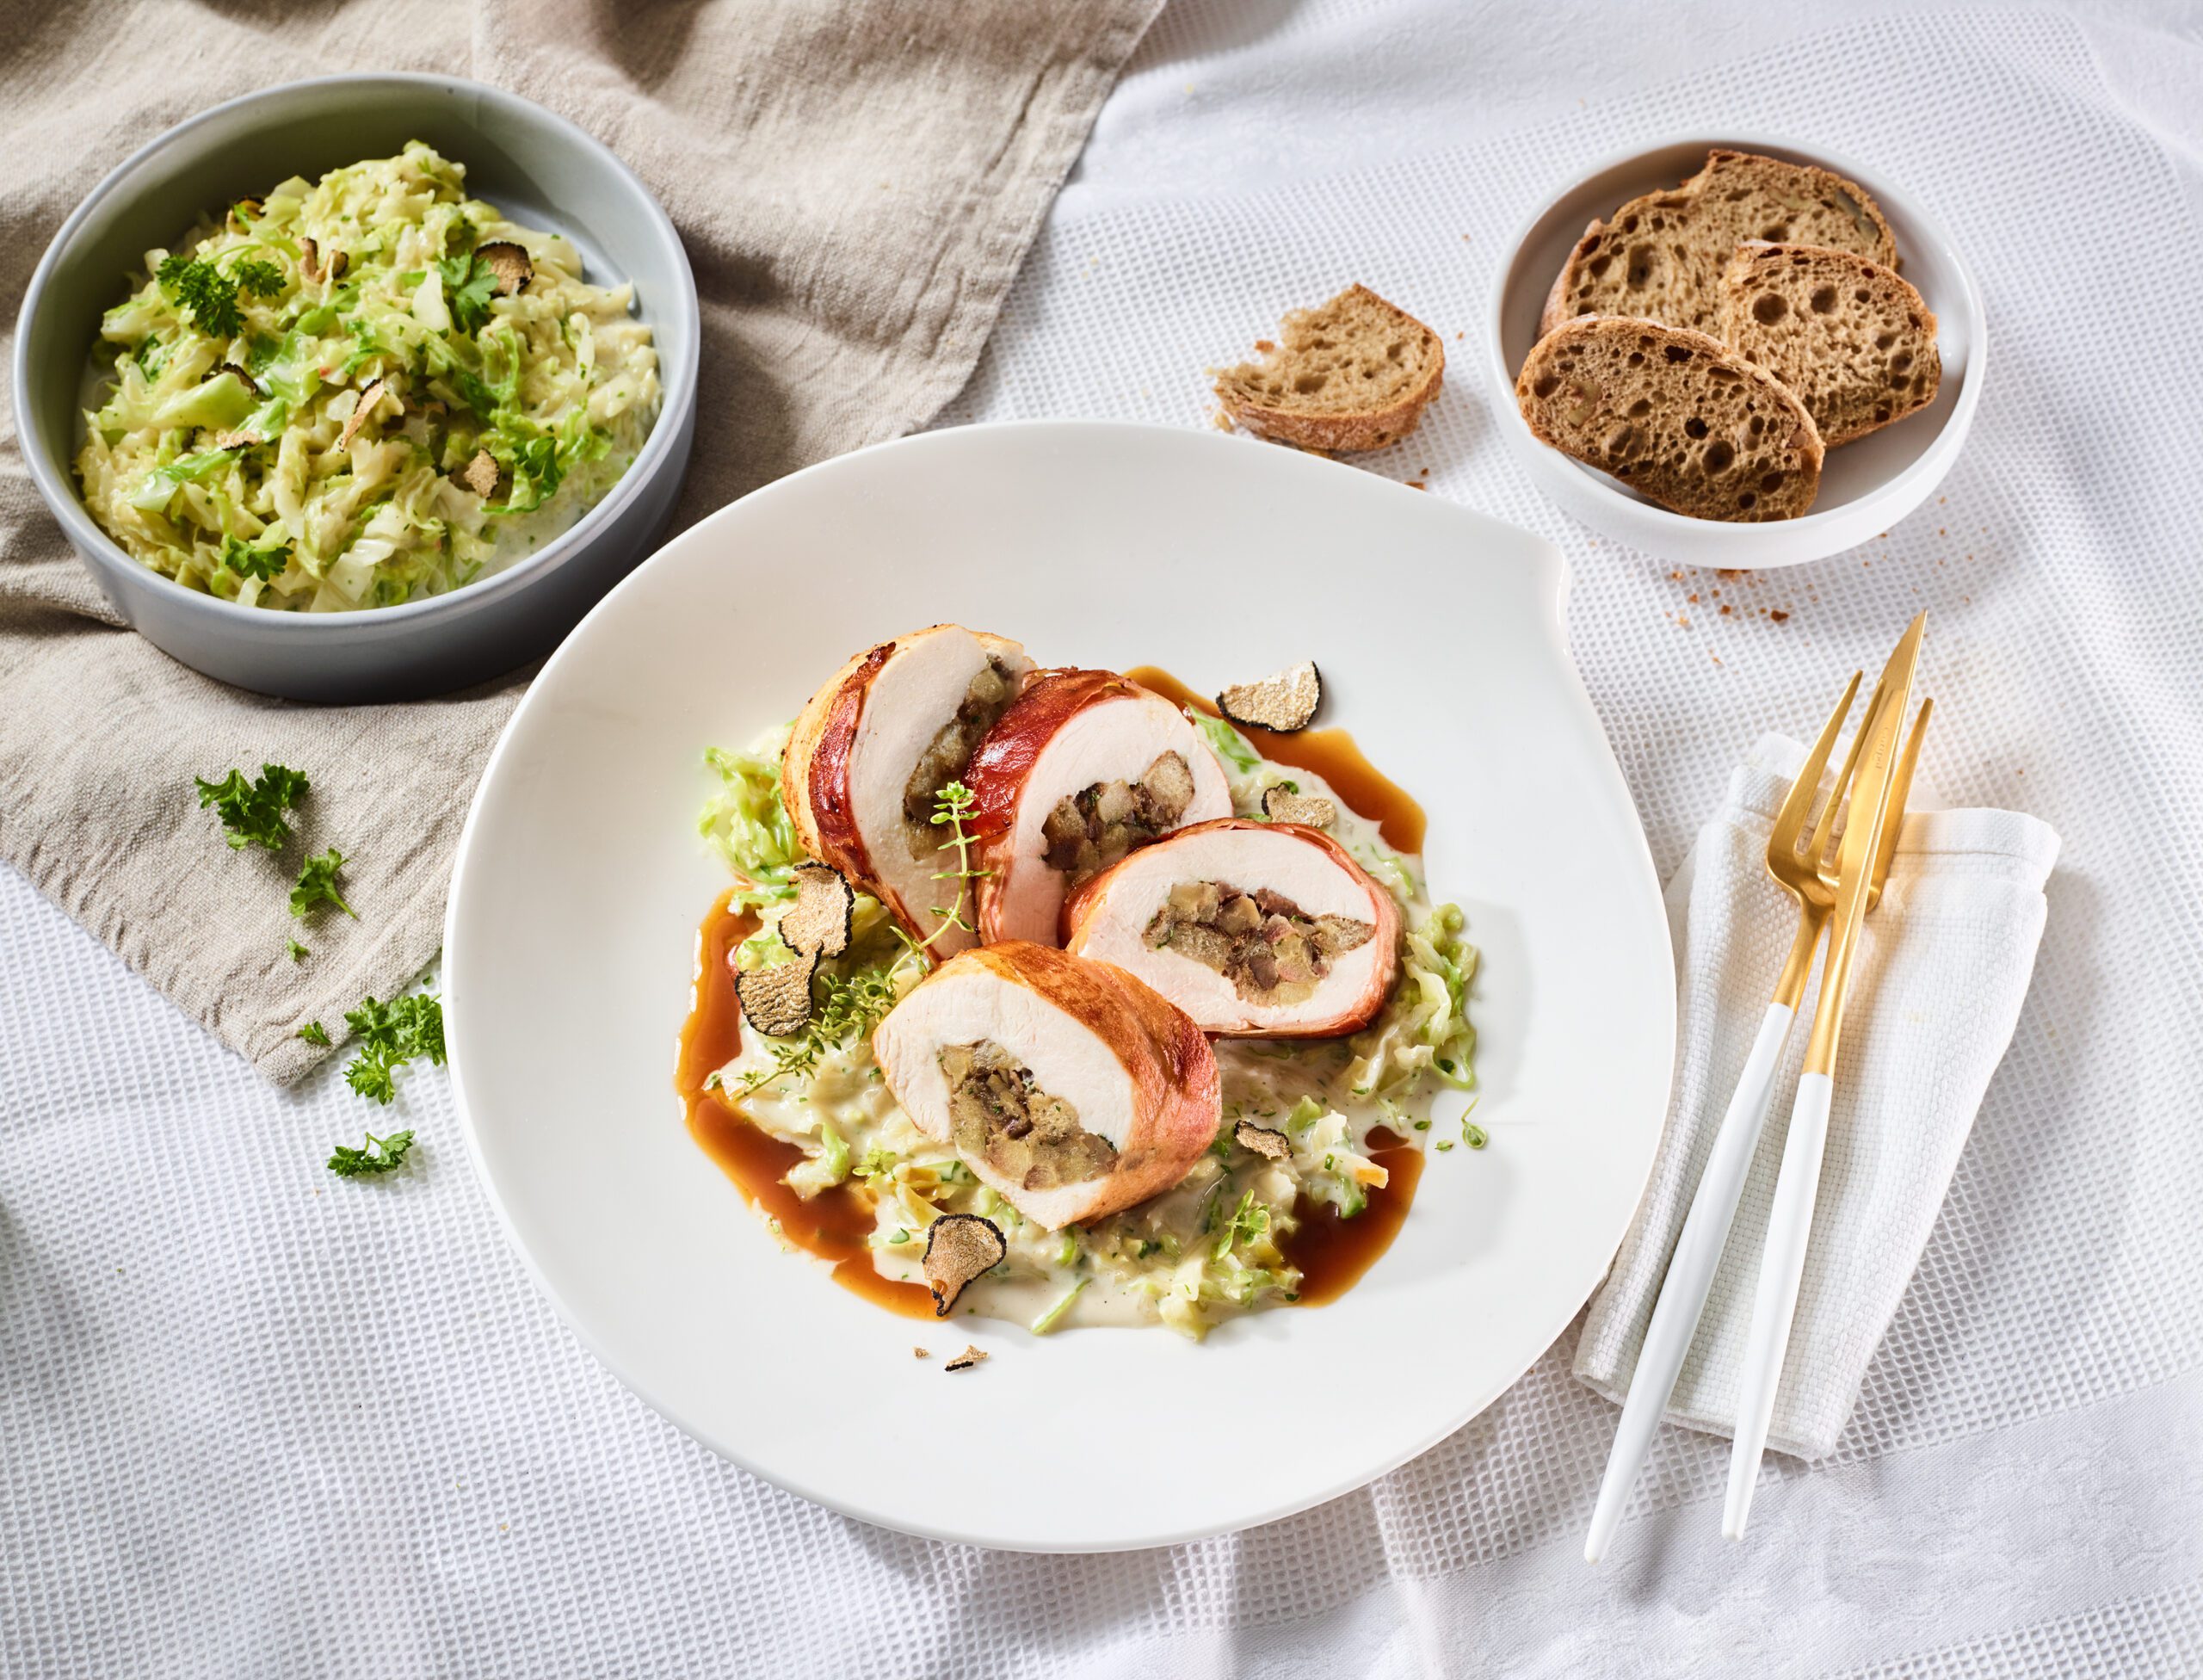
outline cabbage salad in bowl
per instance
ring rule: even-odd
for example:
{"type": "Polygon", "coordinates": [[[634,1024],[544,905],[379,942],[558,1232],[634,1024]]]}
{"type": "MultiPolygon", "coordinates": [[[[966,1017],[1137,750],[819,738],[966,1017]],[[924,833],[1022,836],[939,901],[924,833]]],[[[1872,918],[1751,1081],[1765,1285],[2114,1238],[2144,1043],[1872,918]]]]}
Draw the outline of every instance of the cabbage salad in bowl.
{"type": "Polygon", "coordinates": [[[632,287],[588,285],[578,253],[565,238],[518,225],[464,191],[465,168],[417,140],[399,155],[335,169],[312,184],[294,176],[190,232],[175,251],[149,251],[143,283],[105,316],[77,474],[86,506],[106,532],[138,561],[188,587],[250,607],[317,613],[383,607],[444,594],[509,565],[576,522],[633,464],[657,414],[661,395],[651,330],[632,316],[632,287]]]}
{"type": "MultiPolygon", "coordinates": [[[[793,726],[707,759],[721,781],[700,826],[737,877],[726,902],[747,918],[725,942],[743,1013],[737,1052],[704,1077],[693,1101],[713,1102],[784,1147],[774,1227],[784,1242],[828,1255],[805,1232],[855,1232],[861,1263],[924,1306],[1024,1322],[1041,1334],[1071,1324],[1161,1324],[1195,1339],[1231,1315],[1334,1295],[1380,1251],[1405,1212],[1426,1146],[1483,1145],[1455,1093],[1474,1087],[1467,995],[1477,962],[1457,906],[1431,903],[1419,864],[1312,769],[1262,755],[1288,738],[1158,694],[1162,675],[1034,670],[1016,644],[944,625],[872,649],[827,684],[793,726]],[[1366,1249],[1333,1280],[1342,1250],[1366,1249]]],[[[716,975],[707,937],[692,1034],[716,975]]]]}

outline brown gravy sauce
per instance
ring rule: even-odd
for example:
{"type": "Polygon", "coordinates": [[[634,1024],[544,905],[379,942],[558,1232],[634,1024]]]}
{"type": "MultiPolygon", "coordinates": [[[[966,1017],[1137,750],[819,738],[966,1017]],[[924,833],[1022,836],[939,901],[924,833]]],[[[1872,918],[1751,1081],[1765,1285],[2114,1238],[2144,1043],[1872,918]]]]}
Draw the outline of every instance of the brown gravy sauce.
{"type": "MultiPolygon", "coordinates": [[[[1408,793],[1373,767],[1346,730],[1336,727],[1280,733],[1256,727],[1234,725],[1262,757],[1286,765],[1307,769],[1323,777],[1355,813],[1378,824],[1385,842],[1398,852],[1421,853],[1427,825],[1425,812],[1408,793]]],[[[1194,693],[1169,672],[1141,665],[1125,673],[1132,680],[1183,706],[1190,705],[1212,716],[1219,715],[1214,700],[1194,693]]]]}
{"type": "MultiPolygon", "coordinates": [[[[722,893],[700,928],[690,1014],[680,1036],[676,1081],[690,1134],[760,1214],[776,1220],[786,1241],[830,1263],[836,1283],[905,1317],[931,1319],[932,1298],[924,1286],[886,1281],[875,1271],[866,1240],[874,1224],[872,1195],[857,1183],[843,1183],[805,1201],[781,1180],[804,1157],[798,1146],[771,1137],[750,1123],[731,1097],[703,1082],[739,1053],[741,1019],[730,958],[736,947],[759,925],[754,913],[734,910],[722,893]]],[[[1344,1294],[1390,1246],[1409,1211],[1424,1162],[1423,1152],[1408,1140],[1381,1128],[1371,1133],[1372,1158],[1389,1172],[1385,1186],[1369,1191],[1364,1212],[1348,1220],[1330,1206],[1302,1198],[1296,1208],[1297,1228],[1280,1245],[1286,1258],[1303,1273],[1299,1305],[1321,1306],[1344,1294]]],[[[1421,852],[1426,815],[1414,799],[1372,765],[1345,729],[1331,728],[1286,734],[1243,726],[1241,732],[1264,757],[1320,775],[1355,813],[1379,824],[1385,842],[1402,852],[1421,852]]],[[[1216,714],[1216,706],[1156,667],[1136,667],[1126,675],[1176,702],[1216,714]]]]}
{"type": "Polygon", "coordinates": [[[691,1012],[681,1036],[676,1084],[685,1107],[688,1132],[761,1214],[777,1220],[785,1240],[831,1263],[835,1280],[857,1294],[910,1317],[932,1318],[932,1298],[924,1286],[887,1281],[876,1272],[865,1239],[875,1225],[871,1195],[860,1186],[846,1182],[805,1201],[781,1180],[804,1156],[796,1146],[772,1137],[750,1123],[730,1096],[703,1084],[708,1075],[733,1059],[740,1047],[741,1018],[730,959],[733,951],[759,925],[753,912],[734,911],[723,893],[700,929],[691,1012]]]}

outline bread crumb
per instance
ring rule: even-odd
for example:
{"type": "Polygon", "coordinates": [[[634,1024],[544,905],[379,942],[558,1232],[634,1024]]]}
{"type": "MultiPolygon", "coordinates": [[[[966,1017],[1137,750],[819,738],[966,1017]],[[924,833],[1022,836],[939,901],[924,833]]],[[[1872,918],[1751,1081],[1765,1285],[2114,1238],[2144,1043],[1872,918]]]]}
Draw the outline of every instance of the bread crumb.
{"type": "Polygon", "coordinates": [[[1729,615],[1734,611],[1731,605],[1725,603],[1720,607],[1719,611],[1722,615],[1729,615]]]}
{"type": "Polygon", "coordinates": [[[923,1360],[930,1358],[929,1351],[926,1348],[914,1346],[912,1350],[913,1355],[916,1359],[923,1360]]]}
{"type": "Polygon", "coordinates": [[[1791,615],[1787,611],[1780,609],[1774,609],[1769,612],[1768,615],[1773,621],[1778,623],[1786,622],[1791,615]]]}
{"type": "Polygon", "coordinates": [[[946,1363],[944,1370],[953,1372],[972,1368],[991,1356],[987,1351],[979,1349],[975,1345],[968,1344],[963,1353],[946,1363]]]}
{"type": "Polygon", "coordinates": [[[1687,596],[1687,603],[1691,604],[1697,604],[1700,600],[1699,593],[1694,592],[1687,596]]]}

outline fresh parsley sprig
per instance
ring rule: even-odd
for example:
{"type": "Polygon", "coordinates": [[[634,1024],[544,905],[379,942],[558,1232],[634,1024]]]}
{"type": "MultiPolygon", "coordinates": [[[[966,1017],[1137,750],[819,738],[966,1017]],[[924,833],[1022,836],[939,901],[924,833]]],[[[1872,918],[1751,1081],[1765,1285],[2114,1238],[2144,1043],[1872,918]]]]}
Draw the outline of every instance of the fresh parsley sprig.
{"type": "Polygon", "coordinates": [[[339,894],[336,886],[336,877],[347,861],[337,849],[331,847],[324,855],[307,859],[289,895],[293,916],[304,918],[318,905],[329,903],[357,920],[357,915],[339,894]]]}
{"type": "Polygon", "coordinates": [[[256,844],[270,850],[280,850],[293,834],[284,813],[297,806],[309,790],[309,780],[303,773],[277,764],[263,764],[261,775],[248,781],[242,771],[233,768],[219,783],[194,777],[201,808],[213,806],[228,836],[227,843],[233,850],[256,844]]]}
{"type": "Polygon", "coordinates": [[[363,1147],[338,1145],[326,1164],[330,1170],[342,1177],[378,1175],[392,1171],[403,1165],[414,1142],[414,1134],[409,1128],[381,1138],[367,1133],[363,1147]]]}
{"type": "Polygon", "coordinates": [[[242,330],[243,323],[238,300],[240,291],[270,297],[282,290],[283,275],[277,265],[262,259],[248,258],[238,263],[233,275],[225,276],[215,260],[194,259],[179,253],[166,256],[155,273],[162,293],[188,315],[197,328],[216,337],[235,337],[242,330]]]}
{"type": "Polygon", "coordinates": [[[441,1066],[447,1058],[440,998],[429,993],[380,1002],[370,996],[345,1016],[347,1026],[360,1041],[360,1050],[346,1068],[347,1082],[356,1093],[387,1106],[395,1097],[394,1073],[414,1059],[423,1057],[441,1066]]]}
{"type": "Polygon", "coordinates": [[[446,303],[455,325],[463,334],[477,334],[491,318],[491,300],[496,294],[499,279],[496,270],[478,256],[470,251],[437,260],[446,303]]]}
{"type": "Polygon", "coordinates": [[[254,546],[233,537],[225,537],[220,564],[241,578],[272,579],[285,570],[293,552],[293,545],[280,543],[254,546]]]}

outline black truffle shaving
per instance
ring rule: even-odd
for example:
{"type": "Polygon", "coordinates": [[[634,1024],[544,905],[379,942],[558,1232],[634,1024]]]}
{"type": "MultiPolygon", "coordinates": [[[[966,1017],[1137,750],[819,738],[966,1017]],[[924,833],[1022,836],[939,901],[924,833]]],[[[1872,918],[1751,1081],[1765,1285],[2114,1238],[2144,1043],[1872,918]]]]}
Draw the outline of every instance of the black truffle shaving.
{"type": "Polygon", "coordinates": [[[966,1286],[1005,1258],[1008,1246],[1001,1231],[990,1220],[977,1215],[952,1214],[935,1220],[929,1228],[922,1272],[936,1302],[936,1317],[946,1317],[966,1286]]]}
{"type": "Polygon", "coordinates": [[[454,481],[486,499],[497,491],[500,479],[500,468],[494,456],[486,450],[478,450],[476,455],[465,466],[451,474],[454,481]]]}
{"type": "Polygon", "coordinates": [[[533,278],[534,271],[532,262],[524,248],[518,244],[508,241],[495,241],[478,246],[475,253],[497,275],[497,290],[499,295],[510,296],[525,287],[533,278]]]}
{"type": "Polygon", "coordinates": [[[1237,1122],[1233,1133],[1234,1140],[1242,1147],[1268,1160],[1283,1160],[1290,1155],[1290,1142],[1283,1132],[1260,1127],[1243,1119],[1237,1122]]]}
{"type": "Polygon", "coordinates": [[[735,986],[743,1013],[752,1027],[770,1036],[785,1037],[798,1032],[808,1018],[811,1006],[811,982],[818,966],[818,958],[812,954],[770,967],[736,973],[735,986]]]}
{"type": "Polygon", "coordinates": [[[1273,821],[1326,830],[1337,819],[1338,812],[1335,802],[1319,796],[1304,796],[1293,792],[1279,783],[1264,791],[1262,806],[1264,815],[1273,821]]]}
{"type": "Polygon", "coordinates": [[[388,380],[379,377],[361,390],[352,415],[346,423],[340,435],[340,448],[348,446],[386,395],[392,394],[388,380]]]}
{"type": "Polygon", "coordinates": [[[798,890],[797,901],[780,919],[778,930],[782,942],[797,954],[833,957],[847,950],[852,934],[855,893],[844,877],[824,863],[805,862],[792,871],[798,890]]]}
{"type": "Polygon", "coordinates": [[[1322,702],[1322,686],[1319,674],[1313,662],[1304,662],[1251,682],[1227,688],[1216,697],[1219,710],[1229,721],[1244,727],[1257,727],[1276,732],[1293,732],[1305,728],[1312,721],[1322,702]]]}

